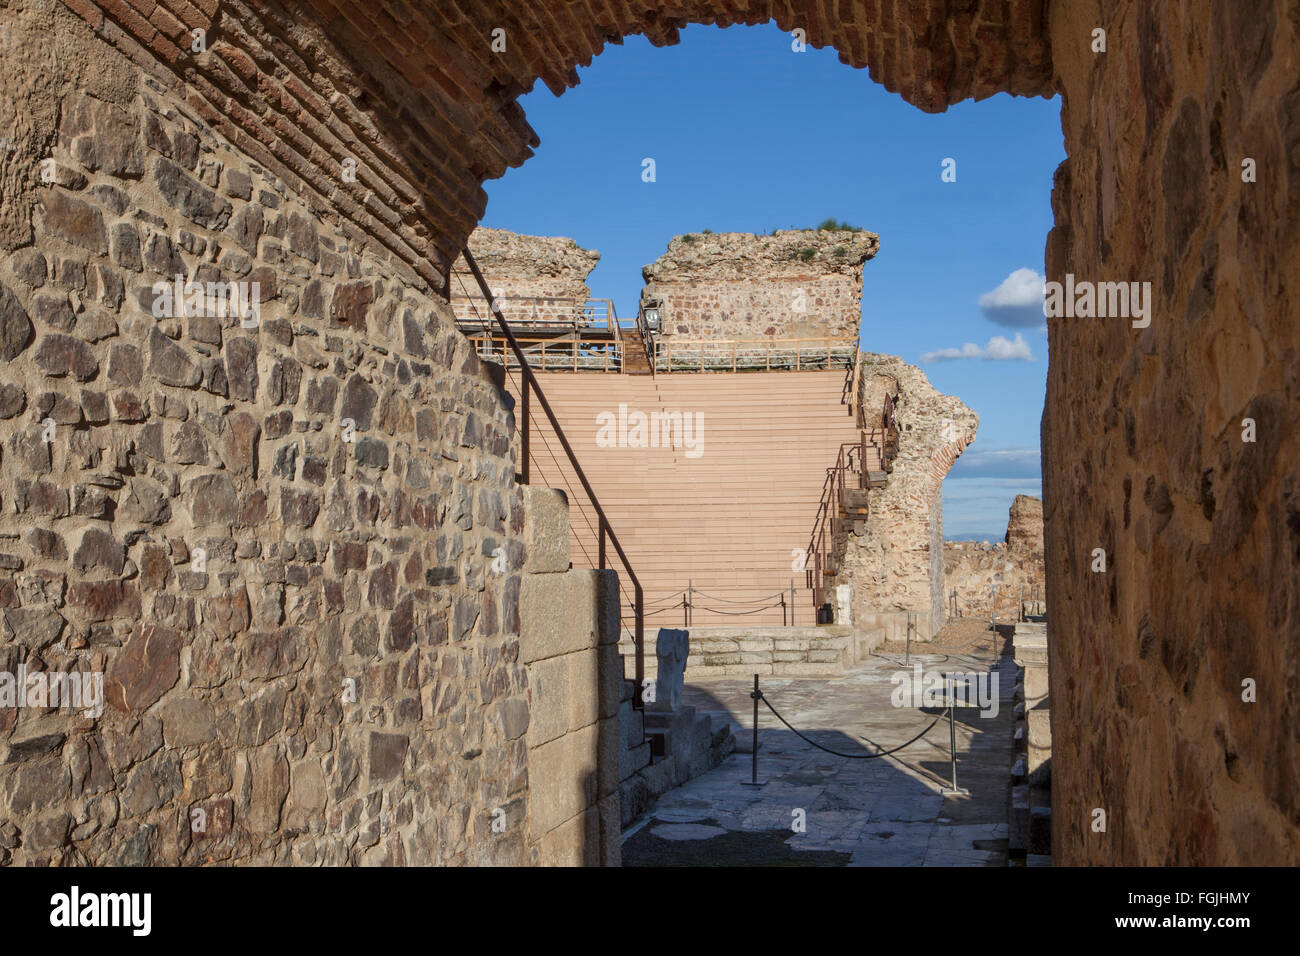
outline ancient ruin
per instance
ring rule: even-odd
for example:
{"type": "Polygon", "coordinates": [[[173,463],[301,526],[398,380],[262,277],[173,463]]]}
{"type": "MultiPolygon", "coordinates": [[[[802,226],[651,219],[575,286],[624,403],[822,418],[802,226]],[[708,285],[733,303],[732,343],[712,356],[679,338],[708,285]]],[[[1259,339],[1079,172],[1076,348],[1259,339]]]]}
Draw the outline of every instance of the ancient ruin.
{"type": "MultiPolygon", "coordinates": [[[[1296,676],[1300,619],[1300,388],[1295,287],[1300,270],[1300,23],[1285,0],[1214,4],[1016,0],[597,3],[252,2],[247,0],[32,0],[4,8],[0,108],[0,447],[0,670],[103,673],[103,714],[46,706],[0,708],[0,864],[608,862],[616,779],[598,741],[613,740],[614,697],[597,694],[591,664],[609,643],[610,582],[596,572],[538,568],[512,446],[515,422],[499,366],[481,362],[449,306],[451,270],[485,208],[482,183],[525,161],[540,143],[515,100],[539,81],[562,93],[605,44],[637,32],[668,45],[687,22],[795,27],[925,112],[998,93],[1060,97],[1067,158],[1055,174],[1046,277],[1153,283],[1152,321],[1054,317],[1042,442],[1050,669],[1053,860],[1068,864],[1294,864],[1300,857],[1296,676]],[[530,690],[529,667],[564,657],[593,705],[528,734],[545,707],[530,690]],[[554,628],[582,639],[548,646],[554,628]]],[[[905,475],[921,491],[970,435],[957,408],[957,437],[926,444],[905,475]]],[[[919,576],[907,588],[937,613],[944,597],[919,576]]],[[[907,533],[941,565],[934,527],[907,533]]],[[[886,367],[905,395],[906,370],[886,367]]]]}

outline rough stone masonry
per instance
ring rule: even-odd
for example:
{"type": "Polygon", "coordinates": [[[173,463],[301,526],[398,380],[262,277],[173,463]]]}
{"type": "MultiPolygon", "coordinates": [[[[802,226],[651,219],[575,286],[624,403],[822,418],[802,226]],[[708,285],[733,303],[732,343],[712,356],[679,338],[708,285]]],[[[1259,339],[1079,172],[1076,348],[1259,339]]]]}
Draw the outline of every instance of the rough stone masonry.
{"type": "Polygon", "coordinates": [[[517,545],[506,404],[451,331],[441,295],[448,268],[485,208],[482,182],[525,160],[539,141],[515,101],[539,79],[559,94],[607,43],[636,32],[667,45],[688,22],[797,27],[924,111],[994,94],[1060,95],[1067,160],[1057,169],[1046,277],[1154,283],[1152,321],[1053,319],[1043,442],[1053,707],[1054,858],[1062,863],[1293,863],[1300,859],[1300,704],[1289,690],[1300,678],[1300,337],[1295,286],[1300,270],[1300,27],[1289,0],[1190,5],[1123,0],[743,1],[473,3],[330,0],[291,5],[223,0],[35,0],[5,8],[0,123],[8,138],[0,165],[0,356],[2,360],[5,662],[98,654],[118,706],[89,728],[43,713],[5,727],[3,852],[13,860],[283,859],[465,861],[490,857],[485,810],[525,788],[523,743],[507,739],[493,709],[522,693],[511,640],[517,545]],[[141,317],[141,295],[179,263],[191,274],[266,278],[262,330],[141,317]],[[238,820],[226,840],[185,841],[182,812],[211,799],[213,820],[238,820]],[[382,688],[343,717],[337,691],[345,666],[382,688]],[[487,554],[504,546],[508,573],[490,578],[487,554]],[[1089,570],[1096,547],[1111,556],[1106,574],[1089,570]],[[333,436],[345,416],[356,424],[353,443],[333,436]],[[1088,826],[1096,807],[1108,810],[1104,835],[1088,826]],[[1242,680],[1258,682],[1257,701],[1242,701],[1242,680]]]}

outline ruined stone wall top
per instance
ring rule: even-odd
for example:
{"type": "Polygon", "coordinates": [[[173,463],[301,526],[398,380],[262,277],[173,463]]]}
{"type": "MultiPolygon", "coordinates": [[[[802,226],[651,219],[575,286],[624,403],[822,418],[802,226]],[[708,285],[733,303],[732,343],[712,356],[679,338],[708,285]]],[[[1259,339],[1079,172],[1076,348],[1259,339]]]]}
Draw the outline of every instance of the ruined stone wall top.
{"type": "MultiPolygon", "coordinates": [[[[537,295],[585,298],[591,293],[586,280],[600,259],[599,252],[583,248],[571,238],[525,235],[502,229],[479,227],[471,234],[468,245],[477,263],[494,290],[507,295],[537,295]]],[[[462,256],[457,262],[456,269],[469,273],[462,256]]],[[[461,291],[458,286],[453,285],[453,297],[461,291]]],[[[477,294],[477,287],[473,286],[471,291],[477,294]]]]}
{"type": "Polygon", "coordinates": [[[1006,544],[1013,549],[1034,551],[1041,553],[1044,549],[1043,526],[1043,504],[1040,498],[1024,495],[1016,495],[1010,509],[1008,525],[1005,537],[1006,544]]]}
{"type": "Polygon", "coordinates": [[[829,274],[839,274],[860,280],[863,265],[878,252],[880,243],[878,234],[865,231],[805,230],[781,230],[769,235],[746,233],[699,233],[676,236],[670,241],[667,252],[642,270],[647,284],[712,280],[732,281],[817,278],[829,274]]]}
{"type": "Polygon", "coordinates": [[[689,234],[673,238],[665,254],[642,270],[647,284],[642,292],[642,305],[657,301],[662,307],[662,336],[695,339],[809,338],[813,337],[856,338],[860,319],[863,264],[879,250],[879,236],[866,231],[786,230],[768,236],[743,233],[689,234]]]}
{"type": "MultiPolygon", "coordinates": [[[[524,235],[507,230],[479,227],[470,237],[468,245],[506,320],[515,326],[531,322],[579,322],[583,313],[583,304],[591,295],[586,279],[599,260],[599,252],[581,247],[572,238],[524,235]]],[[[450,277],[450,300],[458,322],[491,323],[491,318],[476,280],[462,256],[457,259],[450,277]]]]}

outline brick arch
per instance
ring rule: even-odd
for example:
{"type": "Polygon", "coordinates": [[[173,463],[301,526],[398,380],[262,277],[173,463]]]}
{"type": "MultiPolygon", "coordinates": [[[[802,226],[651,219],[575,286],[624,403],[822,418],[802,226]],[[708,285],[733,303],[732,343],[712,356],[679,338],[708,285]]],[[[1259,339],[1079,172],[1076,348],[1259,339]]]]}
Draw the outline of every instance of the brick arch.
{"type": "Polygon", "coordinates": [[[486,207],[482,183],[525,161],[540,142],[516,100],[539,80],[557,94],[578,83],[577,67],[589,65],[607,44],[641,33],[657,45],[674,44],[686,24],[750,25],[774,22],[782,31],[804,30],[810,47],[835,47],[843,63],[870,70],[872,78],[924,111],[939,112],[962,99],[1005,93],[1046,96],[1054,94],[1045,0],[935,0],[897,5],[889,0],[756,0],[739,4],[714,0],[674,0],[652,6],[645,0],[599,2],[589,19],[567,0],[383,3],[366,0],[313,0],[300,4],[207,0],[128,4],[63,1],[167,86],[185,85],[187,99],[214,128],[313,198],[322,215],[347,220],[388,251],[403,269],[435,289],[486,207]],[[190,29],[209,31],[207,52],[190,55],[190,29]],[[337,172],[349,157],[357,161],[357,182],[343,182],[337,172]],[[505,52],[493,51],[493,30],[505,30],[505,52]]]}

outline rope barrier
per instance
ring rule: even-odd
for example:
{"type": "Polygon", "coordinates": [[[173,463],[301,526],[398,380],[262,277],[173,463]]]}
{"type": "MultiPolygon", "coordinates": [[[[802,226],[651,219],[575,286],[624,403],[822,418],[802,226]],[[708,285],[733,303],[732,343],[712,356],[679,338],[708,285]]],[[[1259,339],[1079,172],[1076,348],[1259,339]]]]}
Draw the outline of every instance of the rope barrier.
{"type": "Polygon", "coordinates": [[[740,604],[748,604],[776,597],[781,597],[788,593],[789,589],[783,589],[774,593],[746,600],[735,600],[709,594],[695,587],[694,594],[698,595],[702,595],[708,598],[721,601],[725,603],[740,604]]]}
{"type": "MultiPolygon", "coordinates": [[[[926,728],[906,742],[888,750],[869,754],[848,754],[823,746],[805,735],[788,722],[765,696],[759,686],[759,674],[754,674],[753,690],[750,695],[753,702],[752,780],[743,784],[747,786],[761,787],[766,783],[758,781],[759,719],[758,703],[760,699],[782,724],[802,740],[819,750],[835,756],[847,759],[873,759],[894,754],[924,737],[946,715],[949,723],[951,782],[951,787],[944,787],[942,792],[946,794],[969,794],[968,790],[958,788],[956,772],[956,740],[954,704],[950,701],[944,711],[936,716],[926,728]]],[[[945,687],[949,679],[945,674],[945,687]]]]}
{"type": "Polygon", "coordinates": [[[839,752],[823,746],[810,739],[795,728],[773,707],[765,695],[760,690],[759,697],[768,708],[783,724],[804,741],[821,750],[830,754],[850,759],[872,759],[889,755],[903,749],[925,736],[943,717],[947,716],[950,708],[937,716],[925,729],[905,743],[891,749],[879,753],[865,754],[848,754],[839,752]]]}
{"type": "Polygon", "coordinates": [[[726,611],[693,604],[691,610],[702,610],[727,616],[743,616],[758,613],[770,609],[783,606],[779,604],[768,605],[746,611],[726,611]]]}

